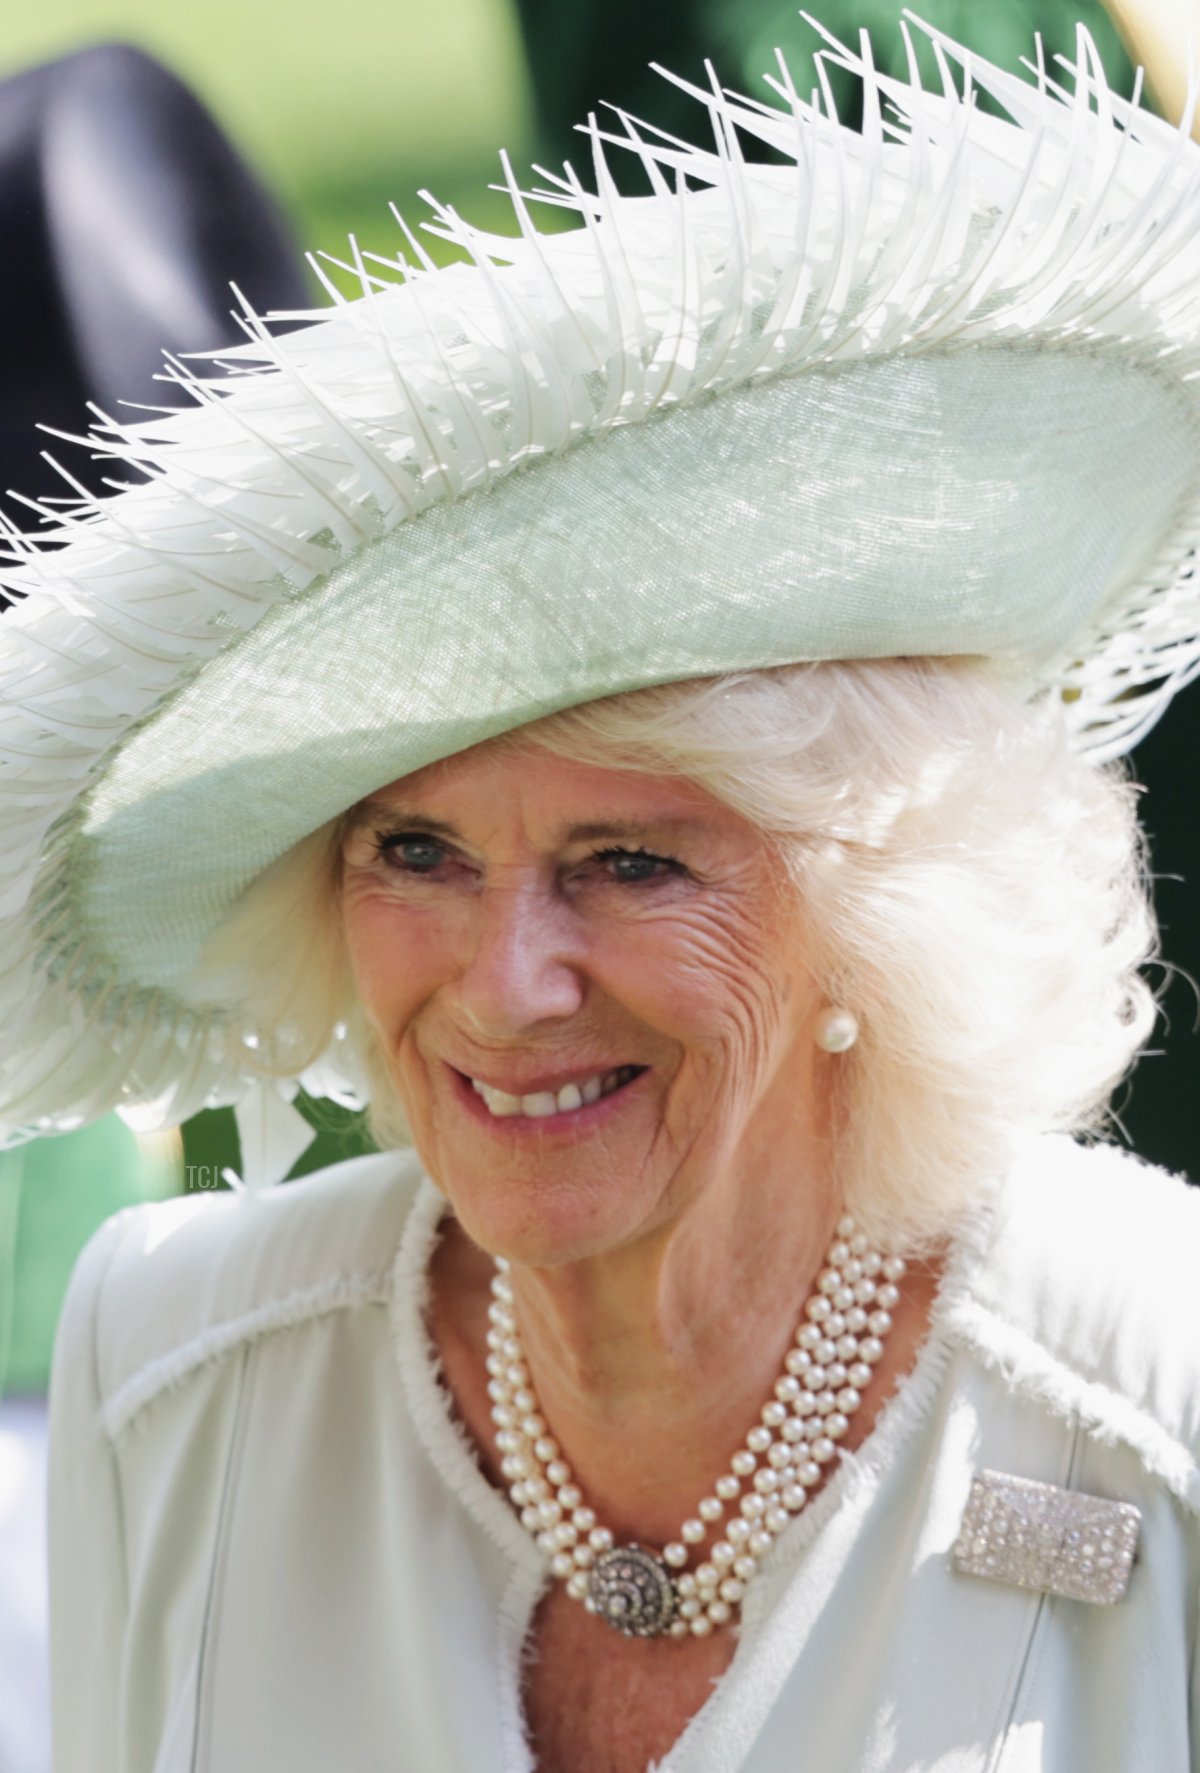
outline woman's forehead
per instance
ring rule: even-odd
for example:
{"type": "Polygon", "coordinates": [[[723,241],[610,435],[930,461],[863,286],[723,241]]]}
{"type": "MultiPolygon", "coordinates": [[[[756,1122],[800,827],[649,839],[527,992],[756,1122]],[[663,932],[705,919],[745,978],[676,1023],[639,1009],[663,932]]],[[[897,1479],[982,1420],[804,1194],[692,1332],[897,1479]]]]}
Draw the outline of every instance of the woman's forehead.
{"type": "Polygon", "coordinates": [[[680,775],[624,769],[562,757],[536,745],[510,743],[481,745],[384,785],[358,804],[356,821],[404,811],[450,822],[483,814],[527,813],[582,838],[611,836],[644,827],[717,825],[737,818],[700,785],[680,775]]]}

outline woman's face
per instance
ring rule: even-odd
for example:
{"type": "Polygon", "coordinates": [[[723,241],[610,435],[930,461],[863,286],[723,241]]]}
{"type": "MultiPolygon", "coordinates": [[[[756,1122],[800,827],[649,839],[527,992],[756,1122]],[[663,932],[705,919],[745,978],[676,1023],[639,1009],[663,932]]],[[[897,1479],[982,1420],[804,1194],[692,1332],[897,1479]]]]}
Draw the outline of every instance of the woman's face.
{"type": "Polygon", "coordinates": [[[755,829],[692,783],[564,761],[529,745],[480,746],[392,784],[360,805],[344,847],[343,924],[360,1000],[389,1062],[420,1156],[478,1245],[518,1261],[546,1265],[611,1251],[666,1225],[709,1189],[752,1182],[765,1163],[777,1168],[812,1129],[811,1020],[820,1006],[806,968],[801,913],[778,862],[755,829]]]}

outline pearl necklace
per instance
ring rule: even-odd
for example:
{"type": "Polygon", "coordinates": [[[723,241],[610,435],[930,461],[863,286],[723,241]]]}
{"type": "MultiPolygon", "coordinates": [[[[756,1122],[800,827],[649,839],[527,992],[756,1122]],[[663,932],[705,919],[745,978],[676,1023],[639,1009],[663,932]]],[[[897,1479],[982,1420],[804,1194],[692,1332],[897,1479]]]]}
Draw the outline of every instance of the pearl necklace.
{"type": "Polygon", "coordinates": [[[725,1472],[659,1556],[636,1544],[616,1547],[612,1532],[598,1523],[538,1408],[519,1336],[507,1260],[497,1259],[489,1316],[487,1371],[497,1441],[513,1504],[570,1595],[627,1636],[704,1636],[728,1621],[767,1552],[819,1484],[883,1353],[905,1265],[901,1258],[881,1256],[847,1216],[840,1221],[773,1394],[725,1472]],[[703,1561],[689,1569],[689,1560],[737,1503],[703,1561]]]}

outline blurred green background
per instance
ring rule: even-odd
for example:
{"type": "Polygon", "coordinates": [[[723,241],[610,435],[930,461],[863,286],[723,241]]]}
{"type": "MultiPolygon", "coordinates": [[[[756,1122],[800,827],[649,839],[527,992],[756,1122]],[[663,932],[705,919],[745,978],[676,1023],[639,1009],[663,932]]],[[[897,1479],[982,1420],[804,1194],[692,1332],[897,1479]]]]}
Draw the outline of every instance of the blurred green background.
{"type": "Polygon", "coordinates": [[[462,194],[503,145],[517,150],[532,138],[530,92],[518,22],[507,0],[438,0],[437,5],[351,0],[332,6],[313,0],[71,0],[52,0],[48,6],[7,6],[0,46],[0,76],[94,42],[125,41],[153,54],[189,85],[282,202],[302,247],[344,250],[348,231],[355,231],[365,244],[393,254],[401,238],[388,210],[389,199],[412,208],[417,187],[433,182],[448,198],[462,194]]]}
{"type": "MultiPolygon", "coordinates": [[[[694,105],[648,69],[653,60],[702,82],[704,57],[712,57],[725,83],[768,98],[760,80],[781,44],[801,81],[816,35],[792,5],[776,0],[609,0],[438,0],[438,4],[345,0],[336,8],[310,0],[258,0],[252,7],[229,0],[54,0],[49,7],[8,7],[0,50],[0,76],[97,41],[127,41],[158,57],[191,87],[282,202],[302,247],[343,255],[349,231],[368,249],[392,256],[402,242],[388,202],[414,219],[424,210],[416,194],[424,186],[479,220],[507,215],[504,199],[486,188],[498,174],[497,151],[505,147],[519,166],[542,154],[557,162],[572,151],[572,126],[604,99],[663,125],[694,125],[694,105]]],[[[928,1],[922,16],[980,53],[1015,69],[1040,30],[1049,53],[1072,51],[1077,17],[1096,35],[1111,81],[1128,92],[1132,71],[1115,28],[1097,0],[928,1]]],[[[860,27],[870,28],[878,60],[903,71],[899,0],[824,0],[811,8],[835,32],[853,38],[860,27]]]]}
{"type": "MultiPolygon", "coordinates": [[[[725,83],[767,97],[760,80],[781,44],[803,90],[817,34],[779,0],[698,0],[691,5],[615,0],[439,0],[438,5],[351,0],[334,7],[311,0],[190,0],[54,0],[49,7],[8,7],[0,56],[0,77],[95,42],[130,42],[160,59],[193,90],[280,200],[300,247],[344,257],[350,231],[365,249],[390,258],[403,244],[389,201],[416,224],[426,212],[417,194],[425,186],[475,220],[507,229],[508,203],[487,186],[498,177],[497,149],[507,147],[522,178],[538,158],[552,164],[577,151],[571,125],[606,98],[666,128],[695,132],[695,105],[647,69],[654,59],[703,82],[705,57],[712,56],[725,83]]],[[[127,1202],[183,1190],[186,1164],[237,1167],[240,1159],[231,1111],[201,1114],[178,1135],[138,1140],[116,1120],[0,1157],[0,1389],[39,1391],[45,1384],[54,1324],[68,1272],[81,1244],[104,1216],[127,1202]]],[[[928,1],[923,16],[981,54],[1016,70],[1040,29],[1048,54],[1072,54],[1077,17],[1095,33],[1112,85],[1130,93],[1133,71],[1116,30],[1098,0],[928,1]]],[[[880,64],[904,71],[899,0],[824,0],[815,9],[833,31],[852,40],[867,26],[880,64]]],[[[323,1130],[297,1173],[363,1148],[355,1119],[324,1104],[300,1104],[323,1130]]],[[[852,121],[856,96],[846,82],[839,95],[852,121]]],[[[315,277],[310,282],[314,306],[326,300],[315,277]]]]}

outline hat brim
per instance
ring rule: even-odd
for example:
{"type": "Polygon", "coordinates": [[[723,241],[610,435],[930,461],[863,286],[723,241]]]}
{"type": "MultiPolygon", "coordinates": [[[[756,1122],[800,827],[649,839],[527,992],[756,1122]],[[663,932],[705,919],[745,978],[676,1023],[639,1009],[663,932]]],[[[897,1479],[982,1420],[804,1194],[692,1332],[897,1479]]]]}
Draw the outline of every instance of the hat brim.
{"type": "Polygon", "coordinates": [[[436,506],[359,549],[329,575],[300,593],[285,593],[257,625],[211,660],[123,745],[81,804],[71,857],[80,927],[125,980],[182,992],[208,940],[255,876],[311,830],[383,784],[562,707],[644,685],[806,660],[933,654],[981,655],[1028,694],[1045,693],[1146,557],[1162,552],[1191,503],[1200,468],[1200,438],[1190,397],[1133,363],[1002,347],[881,360],[763,383],[585,441],[559,457],[536,459],[489,487],[436,506]]]}

